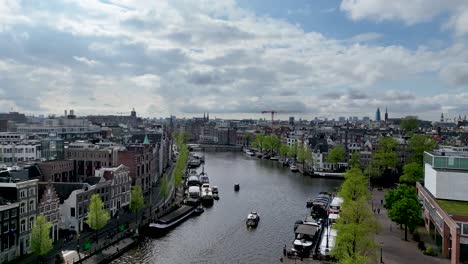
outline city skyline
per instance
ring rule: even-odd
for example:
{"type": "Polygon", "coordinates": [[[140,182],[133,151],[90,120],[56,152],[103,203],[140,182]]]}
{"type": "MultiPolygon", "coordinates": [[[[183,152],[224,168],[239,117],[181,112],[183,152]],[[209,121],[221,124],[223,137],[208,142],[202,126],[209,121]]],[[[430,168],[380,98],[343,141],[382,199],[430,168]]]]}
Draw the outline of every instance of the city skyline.
{"type": "Polygon", "coordinates": [[[124,113],[135,107],[141,117],[164,117],[172,114],[181,117],[201,116],[208,111],[212,118],[270,118],[260,112],[266,110],[279,111],[278,118],[285,120],[290,116],[311,120],[316,116],[337,119],[341,116],[374,117],[376,109],[388,107],[390,118],[414,115],[427,120],[439,121],[441,113],[450,118],[468,114],[468,58],[467,27],[468,5],[463,1],[402,1],[330,0],[282,2],[258,1],[159,1],[150,5],[143,1],[129,1],[122,5],[112,1],[47,2],[39,4],[11,0],[0,3],[0,67],[0,112],[17,111],[33,115],[61,114],[64,109],[74,109],[78,115],[124,113]]]}

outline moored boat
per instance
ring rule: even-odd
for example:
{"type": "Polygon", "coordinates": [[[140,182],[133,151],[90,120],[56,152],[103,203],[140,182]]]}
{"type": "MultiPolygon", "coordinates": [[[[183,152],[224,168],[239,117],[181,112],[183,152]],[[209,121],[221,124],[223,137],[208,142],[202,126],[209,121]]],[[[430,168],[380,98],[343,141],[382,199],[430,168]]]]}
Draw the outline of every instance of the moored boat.
{"type": "Polygon", "coordinates": [[[297,166],[295,165],[290,165],[290,168],[291,172],[298,172],[299,170],[297,166]]]}
{"type": "Polygon", "coordinates": [[[278,161],[280,159],[279,156],[274,156],[270,157],[270,160],[278,161]]]}
{"type": "Polygon", "coordinates": [[[218,188],[217,186],[213,186],[212,189],[213,198],[217,200],[219,199],[219,195],[218,188]]]}
{"type": "Polygon", "coordinates": [[[213,202],[213,196],[212,191],[209,184],[205,183],[200,187],[201,193],[201,199],[202,203],[207,204],[212,204],[213,202]]]}
{"type": "Polygon", "coordinates": [[[241,190],[240,189],[240,185],[239,184],[235,184],[234,186],[234,190],[237,191],[241,190]]]}
{"type": "Polygon", "coordinates": [[[149,224],[149,229],[153,231],[165,231],[175,226],[180,223],[186,219],[193,213],[196,208],[195,206],[190,206],[184,205],[173,211],[163,216],[155,222],[149,224]]]}
{"type": "Polygon", "coordinates": [[[319,227],[313,225],[303,224],[298,224],[295,230],[295,238],[291,249],[288,254],[291,254],[297,256],[304,257],[308,257],[313,250],[317,243],[318,239],[319,227]]]}

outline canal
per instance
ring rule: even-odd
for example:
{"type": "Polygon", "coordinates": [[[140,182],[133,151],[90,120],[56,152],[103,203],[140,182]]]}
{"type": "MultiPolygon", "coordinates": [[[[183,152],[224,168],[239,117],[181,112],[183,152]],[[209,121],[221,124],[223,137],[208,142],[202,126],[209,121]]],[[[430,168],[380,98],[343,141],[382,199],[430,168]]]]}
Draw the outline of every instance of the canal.
{"type": "Polygon", "coordinates": [[[307,214],[306,201],[309,197],[313,197],[322,191],[333,191],[341,184],[341,180],[321,179],[313,178],[296,173],[291,173],[288,168],[282,168],[277,161],[261,160],[246,155],[240,152],[213,152],[205,154],[206,161],[205,170],[209,177],[211,185],[218,185],[220,198],[200,216],[191,218],[174,229],[162,238],[152,239],[148,238],[137,248],[127,253],[114,262],[121,263],[159,263],[163,264],[210,263],[278,263],[284,243],[290,246],[294,237],[293,226],[295,221],[303,218],[307,214]],[[261,217],[259,225],[256,229],[246,230],[245,219],[251,210],[257,211],[261,217]],[[240,191],[235,193],[232,186],[236,183],[240,183],[240,191]]]}

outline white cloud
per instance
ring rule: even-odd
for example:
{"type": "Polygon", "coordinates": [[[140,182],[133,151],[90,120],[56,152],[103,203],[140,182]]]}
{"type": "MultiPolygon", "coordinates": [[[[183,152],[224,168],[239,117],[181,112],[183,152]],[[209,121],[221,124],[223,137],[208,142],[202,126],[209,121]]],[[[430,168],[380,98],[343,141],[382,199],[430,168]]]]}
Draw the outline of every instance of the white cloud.
{"type": "MultiPolygon", "coordinates": [[[[379,86],[389,80],[403,80],[423,74],[438,75],[449,87],[465,85],[463,64],[468,60],[468,50],[464,42],[436,51],[424,48],[411,49],[395,45],[370,44],[382,36],[379,32],[368,32],[345,40],[329,38],[318,32],[306,32],[299,26],[269,17],[261,17],[238,7],[234,1],[155,1],[150,4],[145,1],[126,1],[123,6],[113,1],[87,1],[51,1],[60,6],[53,12],[42,6],[36,8],[16,6],[14,12],[23,14],[35,27],[28,27],[29,22],[18,20],[9,23],[9,32],[15,32],[15,25],[22,26],[21,32],[27,32],[28,37],[16,38],[13,44],[8,41],[1,43],[0,56],[14,57],[14,61],[0,60],[0,71],[7,77],[0,80],[0,90],[2,98],[26,111],[53,112],[60,113],[71,105],[81,113],[113,113],[136,107],[148,115],[187,114],[192,112],[245,113],[257,113],[263,109],[276,107],[283,112],[331,116],[349,113],[360,115],[374,111],[377,106],[389,105],[394,109],[431,114],[450,104],[450,99],[434,102],[431,97],[423,96],[410,102],[405,99],[417,96],[397,89],[385,93],[379,86]],[[20,95],[32,86],[35,92],[29,96],[20,95]]],[[[416,12],[416,18],[411,18],[396,3],[383,18],[376,18],[383,1],[344,1],[340,6],[355,19],[372,18],[377,20],[398,19],[410,24],[426,20],[437,15],[439,11],[416,12]]],[[[408,7],[416,8],[417,0],[408,7]]]]}
{"type": "Polygon", "coordinates": [[[98,61],[86,58],[87,57],[83,57],[73,56],[73,59],[79,62],[91,67],[94,66],[99,63],[98,61]]]}

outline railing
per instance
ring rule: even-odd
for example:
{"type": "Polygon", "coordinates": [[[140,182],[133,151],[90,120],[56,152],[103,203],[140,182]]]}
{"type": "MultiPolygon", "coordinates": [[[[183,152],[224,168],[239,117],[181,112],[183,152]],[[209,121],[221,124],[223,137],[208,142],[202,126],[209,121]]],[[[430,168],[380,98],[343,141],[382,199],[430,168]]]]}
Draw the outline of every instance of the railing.
{"type": "Polygon", "coordinates": [[[424,162],[430,165],[435,169],[443,169],[464,170],[468,170],[468,157],[454,156],[436,156],[430,153],[426,152],[424,154],[424,162]]]}

